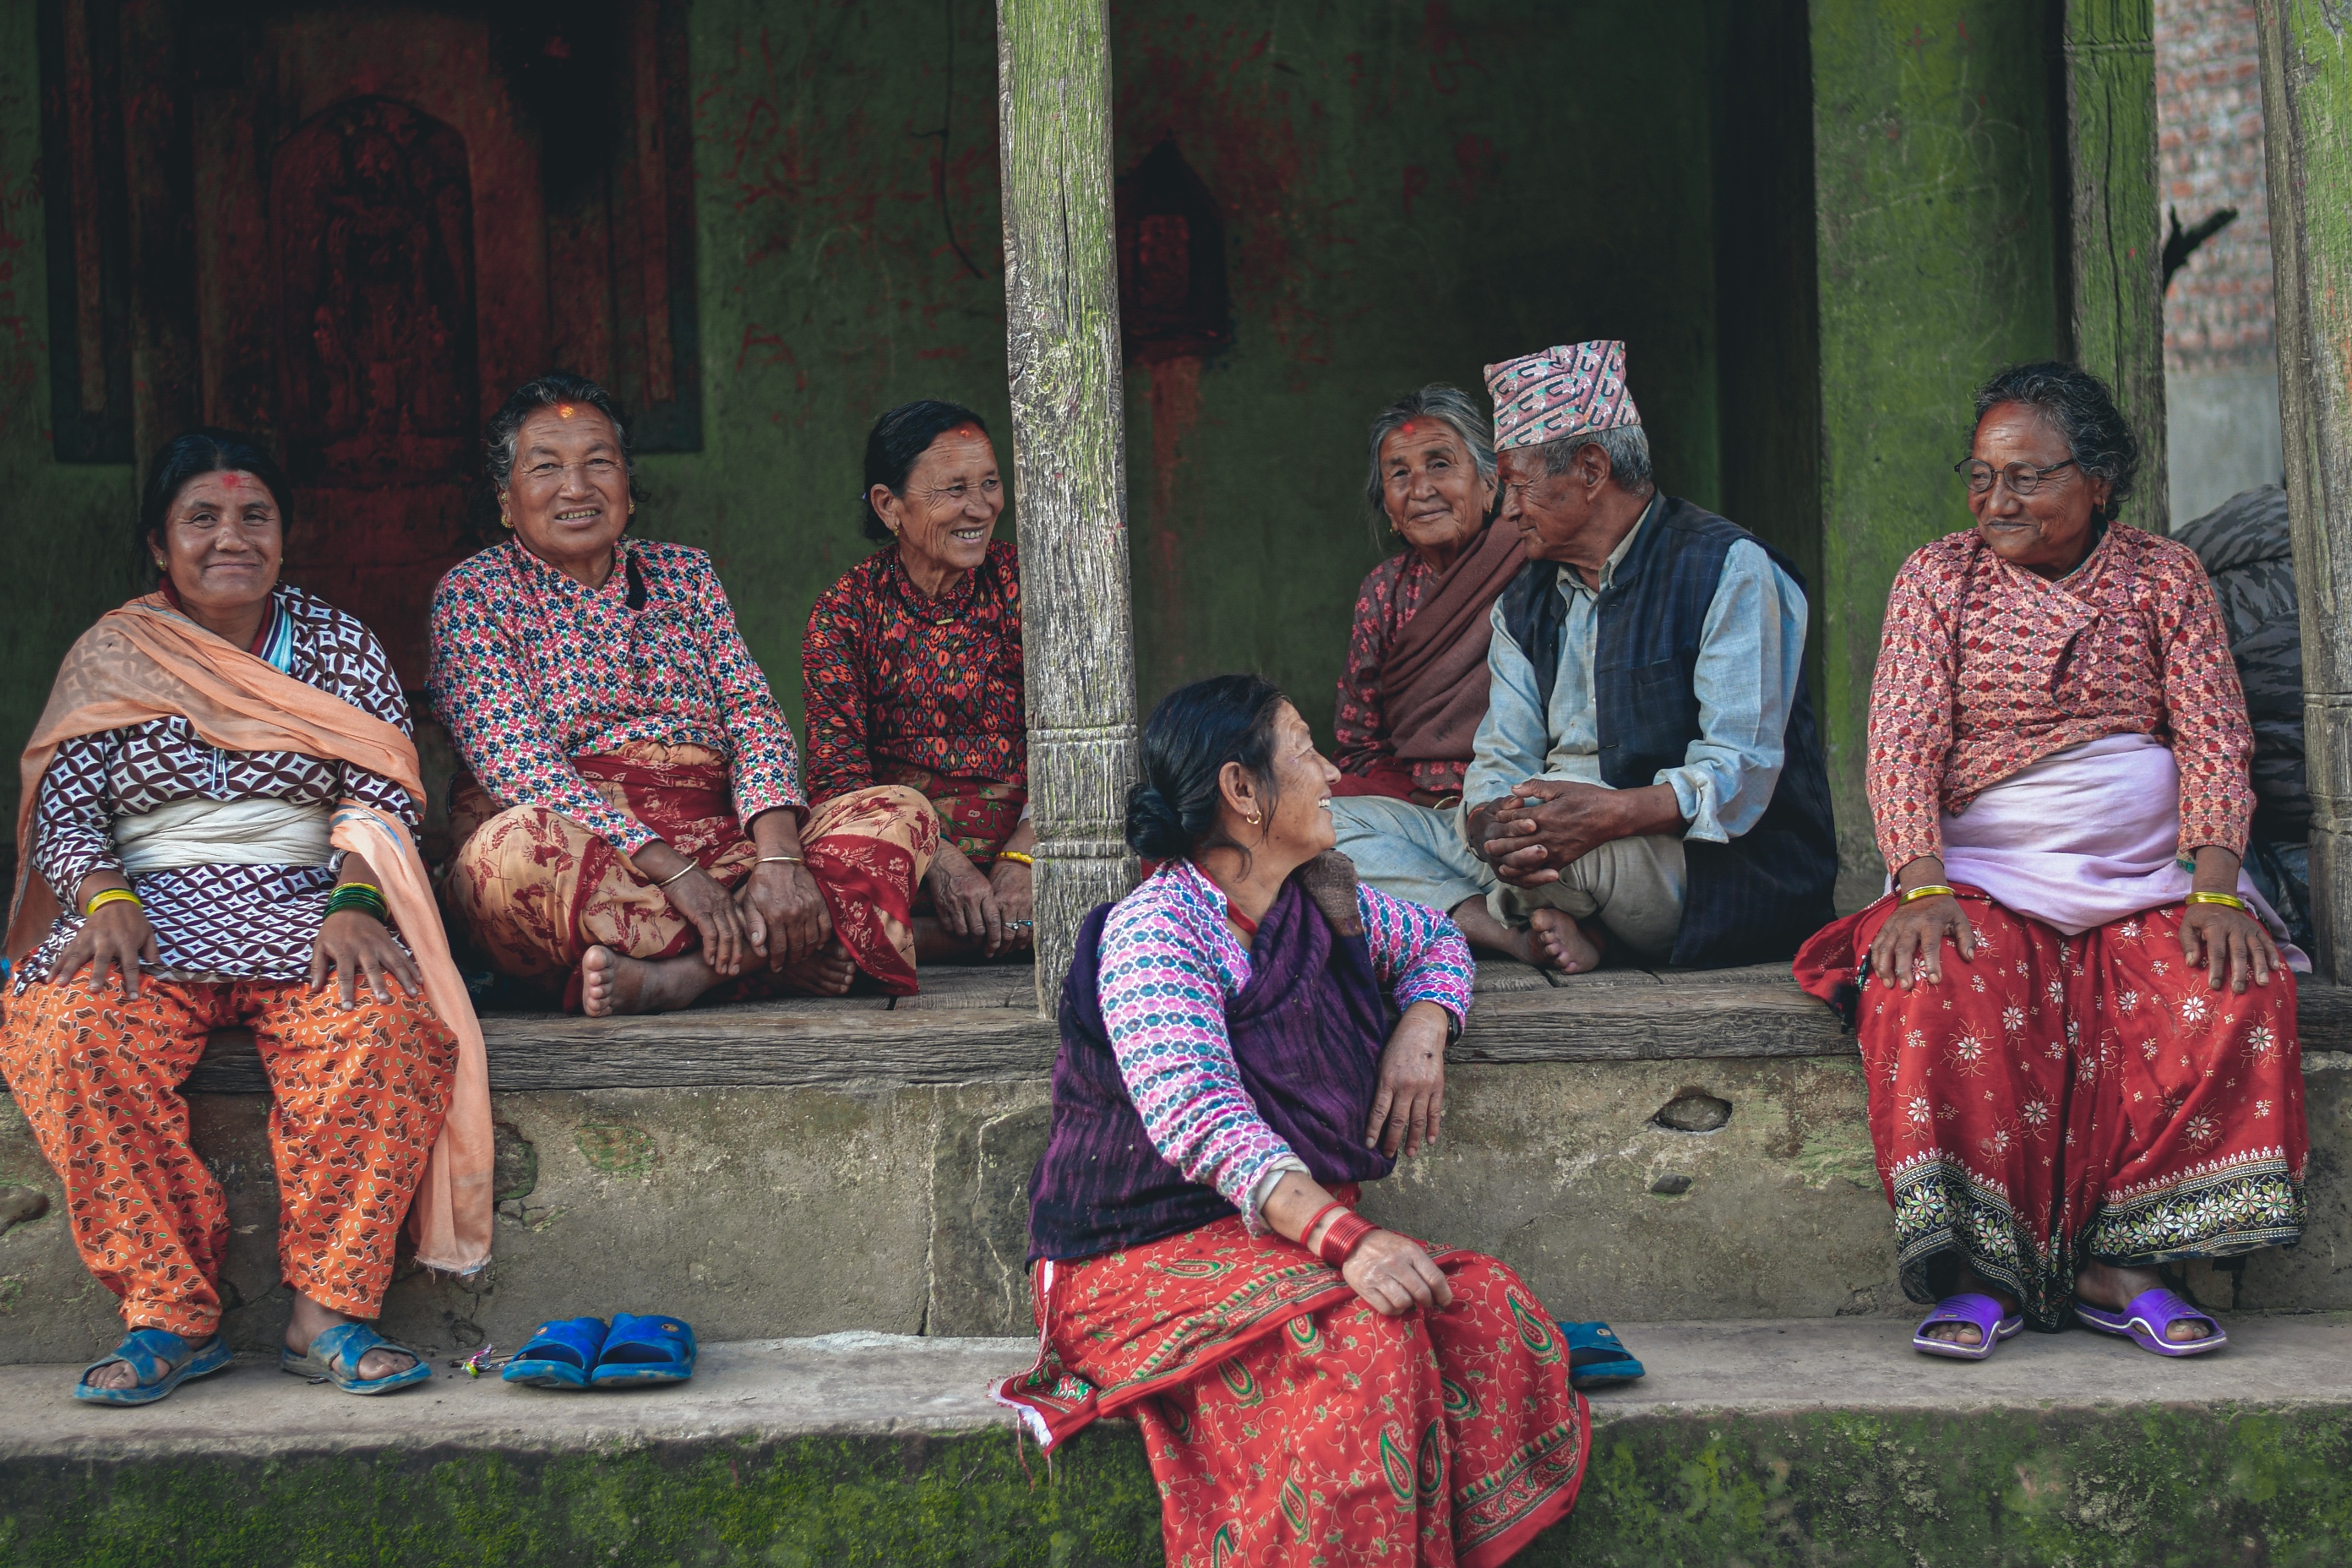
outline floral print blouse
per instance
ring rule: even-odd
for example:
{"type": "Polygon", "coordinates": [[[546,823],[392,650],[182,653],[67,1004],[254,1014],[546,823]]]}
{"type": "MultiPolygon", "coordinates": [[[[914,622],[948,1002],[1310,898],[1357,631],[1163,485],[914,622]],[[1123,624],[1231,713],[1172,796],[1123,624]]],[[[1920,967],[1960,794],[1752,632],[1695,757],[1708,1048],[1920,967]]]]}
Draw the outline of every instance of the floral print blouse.
{"type": "MultiPolygon", "coordinates": [[[[1209,1184],[1240,1210],[1251,1229],[1262,1228],[1257,1190],[1264,1174],[1279,1166],[1305,1170],[1304,1163],[1262,1118],[1242,1083],[1226,1024],[1227,1006],[1247,985],[1253,972],[1250,957],[1226,921],[1224,892],[1188,859],[1168,862],[1116,906],[1102,928],[1098,1001],[1122,1078],[1155,1148],[1190,1181],[1209,1184]]],[[[1421,1000],[1436,1002],[1458,1022],[1467,1017],[1475,972],[1468,946],[1453,921],[1439,911],[1359,884],[1358,900],[1375,970],[1401,1010],[1421,1000]]]]}
{"type": "Polygon", "coordinates": [[[998,540],[963,583],[934,600],[921,595],[908,577],[895,543],[876,551],[820,595],[811,612],[802,651],[810,795],[817,802],[870,785],[931,779],[999,784],[1026,790],[1026,764],[1020,577],[1014,545],[998,540]]]}
{"type": "Polygon", "coordinates": [[[1940,815],[1960,813],[1985,788],[2064,748],[2111,734],[2148,733],[2173,749],[2180,775],[2180,854],[2211,844],[2242,854],[2254,805],[2248,770],[2252,741],[2244,700],[2213,591],[2197,557],[2185,544],[2115,524],[2074,573],[2053,583],[2000,559],[1972,528],[1948,535],[1913,552],[1892,586],[1871,697],[1866,782],[1880,850],[1890,870],[1941,851],[1940,815]]]}
{"type": "Polygon", "coordinates": [[[474,777],[502,805],[539,805],[583,826],[627,855],[659,837],[625,809],[607,804],[570,763],[574,757],[612,753],[628,740],[706,747],[730,757],[736,814],[743,823],[772,808],[805,812],[793,737],[762,671],[749,651],[708,553],[690,547],[625,537],[616,543],[614,567],[602,588],[589,589],[510,540],[453,567],[437,587],[433,603],[430,701],[474,777]]]}

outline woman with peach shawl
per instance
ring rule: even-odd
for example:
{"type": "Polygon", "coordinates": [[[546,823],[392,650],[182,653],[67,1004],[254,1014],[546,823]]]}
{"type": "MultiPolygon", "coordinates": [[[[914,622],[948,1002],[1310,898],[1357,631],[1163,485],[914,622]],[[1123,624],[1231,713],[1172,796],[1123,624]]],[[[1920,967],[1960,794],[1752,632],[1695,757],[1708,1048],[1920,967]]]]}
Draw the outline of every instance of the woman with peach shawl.
{"type": "Polygon", "coordinates": [[[428,1363],[374,1333],[404,1215],[426,1267],[471,1273],[488,1257],[491,1141],[481,1037],[443,937],[413,834],[423,793],[404,704],[379,643],[358,620],[278,580],[289,490],[266,453],[247,437],[204,430],[176,438],[156,458],[138,523],[139,546],[163,575],[161,589],[108,614],[69,650],[24,760],[17,885],[5,943],[15,976],[0,1027],[0,1067],[61,1185],[77,1247],[92,1273],[121,1300],[127,1337],[79,1380],[74,1397],[100,1405],[145,1405],[229,1363],[218,1278],[229,1232],[224,1190],[191,1146],[187,1107],[177,1091],[216,1028],[250,1028],[275,1095],[269,1134],[280,1191],[279,1253],[294,1301],[280,1365],[353,1394],[379,1394],[429,1380],[428,1363]]]}

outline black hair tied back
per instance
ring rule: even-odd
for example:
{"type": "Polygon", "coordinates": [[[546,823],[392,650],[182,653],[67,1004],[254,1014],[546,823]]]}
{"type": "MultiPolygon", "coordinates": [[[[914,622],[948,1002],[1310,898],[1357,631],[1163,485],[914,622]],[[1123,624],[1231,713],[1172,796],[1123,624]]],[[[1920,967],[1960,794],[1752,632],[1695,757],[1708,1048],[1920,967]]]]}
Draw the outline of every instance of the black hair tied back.
{"type": "Polygon", "coordinates": [[[1272,794],[1275,721],[1285,697],[1276,686],[1257,676],[1236,674],[1208,678],[1176,689],[1160,701],[1145,724],[1141,738],[1142,779],[1129,793],[1126,837],[1139,855],[1158,860],[1188,856],[1216,842],[1222,771],[1226,763],[1238,763],[1272,794]]]}
{"type": "Polygon", "coordinates": [[[926,399],[901,405],[880,416],[869,433],[864,458],[864,481],[858,497],[861,528],[866,536],[877,542],[889,540],[891,532],[870,504],[872,486],[882,485],[896,496],[903,498],[912,468],[939,437],[967,423],[987,435],[985,422],[973,411],[950,402],[926,399]]]}
{"type": "Polygon", "coordinates": [[[248,472],[268,490],[276,505],[282,536],[290,533],[294,521],[293,496],[285,476],[258,438],[244,433],[206,426],[184,433],[162,447],[151,462],[134,531],[134,570],[142,582],[153,581],[157,575],[151,545],[163,534],[173,503],[190,481],[213,472],[248,472]]]}

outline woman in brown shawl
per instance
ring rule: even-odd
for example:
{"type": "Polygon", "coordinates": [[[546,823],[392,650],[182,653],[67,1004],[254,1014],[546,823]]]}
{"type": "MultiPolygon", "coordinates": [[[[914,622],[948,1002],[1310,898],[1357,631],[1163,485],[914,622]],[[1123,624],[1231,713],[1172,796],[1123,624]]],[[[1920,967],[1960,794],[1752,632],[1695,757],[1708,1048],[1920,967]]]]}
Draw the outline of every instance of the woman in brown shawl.
{"type": "Polygon", "coordinates": [[[1449,911],[1473,944],[1532,962],[1546,962],[1524,931],[1513,931],[1490,914],[1486,900],[1492,876],[1467,849],[1457,822],[1463,780],[1486,706],[1491,606],[1526,559],[1516,531],[1490,527],[1498,493],[1486,416],[1468,396],[1451,386],[1431,385],[1399,399],[1372,422],[1367,500],[1407,546],[1369,574],[1360,594],[1346,670],[1339,683],[1334,761],[1345,775],[1333,790],[1339,848],[1354,860],[1361,879],[1386,892],[1449,911]]]}

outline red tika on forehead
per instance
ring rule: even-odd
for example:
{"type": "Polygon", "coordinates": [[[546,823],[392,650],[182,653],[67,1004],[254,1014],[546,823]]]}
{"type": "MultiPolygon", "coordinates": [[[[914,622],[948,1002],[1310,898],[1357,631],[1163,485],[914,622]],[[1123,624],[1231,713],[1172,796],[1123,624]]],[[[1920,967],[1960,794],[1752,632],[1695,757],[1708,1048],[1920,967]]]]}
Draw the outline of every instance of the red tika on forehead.
{"type": "Polygon", "coordinates": [[[1407,436],[1411,436],[1416,433],[1418,427],[1416,420],[1409,419],[1401,426],[1401,433],[1407,436]]]}
{"type": "Polygon", "coordinates": [[[556,405],[556,411],[561,418],[570,419],[575,416],[577,411],[574,405],[567,403],[556,405]]]}

